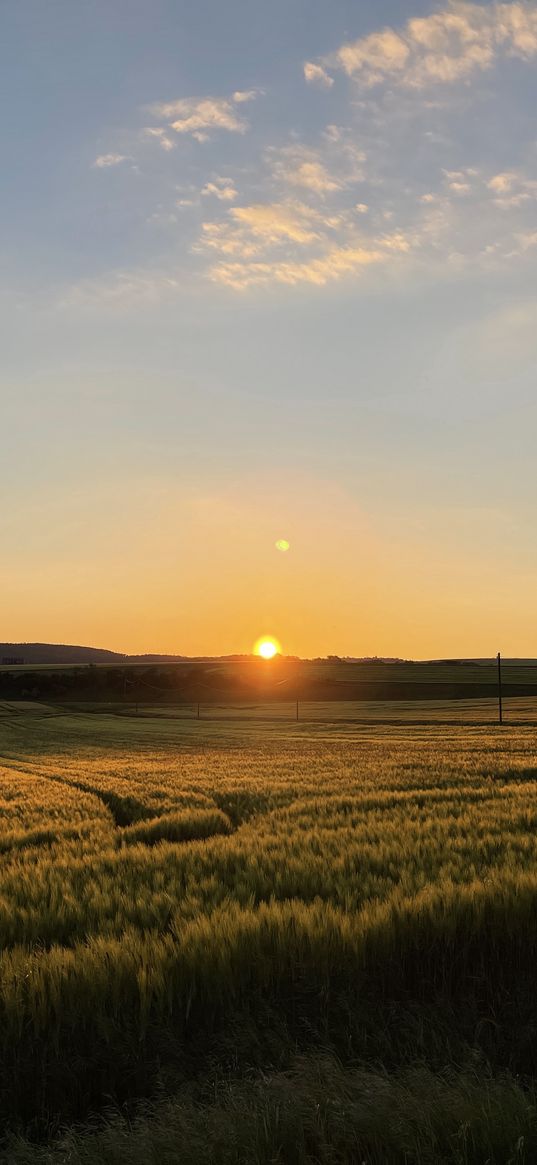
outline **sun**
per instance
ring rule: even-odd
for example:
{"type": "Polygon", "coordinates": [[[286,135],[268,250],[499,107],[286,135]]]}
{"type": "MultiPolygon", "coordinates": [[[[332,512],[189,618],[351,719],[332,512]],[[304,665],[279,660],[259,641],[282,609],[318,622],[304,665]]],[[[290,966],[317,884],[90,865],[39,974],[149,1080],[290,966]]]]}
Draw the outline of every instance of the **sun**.
{"type": "Polygon", "coordinates": [[[282,651],[279,642],[271,636],[264,636],[258,639],[254,647],[254,653],[266,660],[269,660],[273,658],[282,651]]]}
{"type": "Polygon", "coordinates": [[[268,640],[264,640],[259,646],[258,651],[259,655],[266,659],[270,659],[274,657],[277,653],[277,648],[273,641],[268,640]]]}

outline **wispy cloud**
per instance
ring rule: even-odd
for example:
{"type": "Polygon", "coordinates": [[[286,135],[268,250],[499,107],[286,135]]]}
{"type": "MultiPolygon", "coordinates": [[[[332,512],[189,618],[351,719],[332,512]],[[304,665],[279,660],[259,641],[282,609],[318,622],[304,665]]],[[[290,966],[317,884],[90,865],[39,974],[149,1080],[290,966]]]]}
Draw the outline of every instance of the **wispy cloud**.
{"type": "Polygon", "coordinates": [[[472,186],[472,181],[477,175],[477,171],[473,168],[461,170],[443,170],[444,179],[449,190],[454,194],[459,196],[471,194],[472,186]]]}
{"type": "Polygon", "coordinates": [[[508,172],[503,172],[492,177],[487,184],[492,191],[497,194],[505,194],[511,192],[513,185],[516,180],[516,175],[508,172]]]}
{"type": "Polygon", "coordinates": [[[247,264],[226,262],[218,264],[211,269],[210,276],[214,282],[229,286],[236,290],[244,290],[252,286],[274,283],[284,284],[292,286],[303,283],[321,286],[350,275],[356,276],[367,268],[387,261],[390,255],[389,245],[371,248],[358,243],[354,246],[333,246],[327,249],[324,254],[301,261],[297,260],[277,259],[272,262],[252,262],[247,264]]]}
{"type": "Polygon", "coordinates": [[[333,86],[334,82],[333,78],[329,75],[322,65],[307,61],[304,65],[304,77],[308,83],[317,85],[325,89],[329,89],[333,86]]]}
{"type": "Polygon", "coordinates": [[[516,236],[520,251],[520,253],[524,253],[530,249],[537,246],[537,230],[524,233],[520,233],[516,236]]]}
{"type": "Polygon", "coordinates": [[[272,163],[273,176],[284,186],[308,191],[323,198],[327,195],[342,189],[344,182],[340,176],[329,171],[325,160],[321,158],[319,152],[302,146],[293,145],[277,151],[270,151],[269,159],[272,163]]]}
{"type": "MultiPolygon", "coordinates": [[[[480,265],[489,269],[535,252],[534,210],[537,199],[537,153],[534,142],[519,142],[517,154],[503,142],[496,157],[478,128],[503,93],[501,76],[475,94],[469,80],[491,70],[501,57],[522,62],[537,59],[537,6],[521,2],[483,4],[444,0],[444,7],[430,15],[407,19],[401,27],[381,28],[303,66],[305,80],[323,91],[312,100],[317,116],[324,107],[325,117],[315,125],[307,117],[302,136],[296,128],[282,139],[281,125],[267,132],[266,121],[244,142],[237,142],[241,170],[233,174],[233,151],[220,152],[217,142],[207,152],[173,150],[183,137],[203,141],[225,134],[245,135],[252,104],[262,90],[236,90],[228,96],[183,97],[151,106],[152,120],[134,135],[137,144],[152,142],[171,156],[167,167],[156,166],[155,206],[145,210],[145,221],[176,231],[185,267],[195,261],[201,276],[239,290],[268,283],[323,286],[337,280],[362,276],[369,269],[437,272],[439,277],[480,265]],[[476,125],[468,118],[462,139],[456,127],[471,109],[476,112],[476,125]],[[356,84],[334,86],[336,73],[349,76],[356,84]]],[[[150,277],[147,287],[137,272],[132,287],[125,272],[118,274],[104,293],[113,300],[168,293],[177,275],[150,277]]],[[[93,163],[101,168],[125,162],[132,155],[110,153],[93,163]]],[[[310,90],[301,86],[303,100],[312,102],[310,90]]],[[[119,142],[129,150],[132,134],[119,142]]]]}
{"type": "Polygon", "coordinates": [[[201,191],[202,196],[211,196],[216,198],[221,201],[232,201],[236,199],[238,195],[237,189],[232,181],[226,177],[215,176],[211,181],[207,182],[201,191]]]}
{"type": "Polygon", "coordinates": [[[495,205],[504,210],[511,210],[519,208],[525,204],[537,200],[537,181],[529,178],[520,173],[511,171],[509,172],[502,172],[492,177],[487,183],[489,190],[493,193],[495,205]]]}
{"type": "Polygon", "coordinates": [[[366,153],[358,147],[352,137],[345,130],[330,125],[322,135],[320,144],[316,147],[303,145],[296,143],[276,149],[272,148],[266,151],[266,159],[272,178],[284,192],[291,193],[302,192],[323,200],[365,180],[366,153]]]}
{"type": "Polygon", "coordinates": [[[537,199],[537,180],[515,171],[487,174],[473,165],[456,170],[438,170],[434,188],[424,193],[405,185],[372,187],[375,202],[349,202],[349,192],[342,183],[329,190],[308,188],[309,203],[293,199],[290,193],[280,201],[232,208],[222,220],[203,223],[202,236],[194,250],[215,257],[207,272],[210,279],[239,290],[270,282],[289,285],[309,283],[319,286],[365,273],[363,269],[374,266],[389,270],[398,269],[402,262],[411,263],[413,271],[461,272],[469,267],[497,265],[523,256],[535,246],[537,238],[527,205],[537,199]],[[507,220],[504,213],[507,208],[520,212],[507,220]]]}
{"type": "Polygon", "coordinates": [[[321,285],[358,272],[363,268],[408,254],[412,242],[400,231],[370,235],[358,229],[358,220],[368,208],[361,205],[347,212],[332,213],[297,202],[283,202],[231,208],[225,221],[204,223],[198,250],[217,255],[217,262],[210,268],[209,275],[212,280],[239,289],[272,282],[290,285],[301,283],[321,285]]]}
{"type": "Polygon", "coordinates": [[[163,127],[146,127],[142,132],[147,137],[155,139],[164,151],[168,152],[174,149],[174,142],[168,135],[163,127]]]}
{"type": "Polygon", "coordinates": [[[315,211],[301,203],[273,203],[231,208],[225,221],[203,223],[202,247],[217,251],[224,255],[237,255],[244,259],[257,255],[275,246],[291,243],[302,245],[311,243],[320,238],[319,231],[320,217],[315,211]]]}
{"type": "Polygon", "coordinates": [[[316,80],[316,70],[331,80],[329,69],[342,71],[367,89],[386,81],[409,88],[422,89],[431,84],[447,84],[467,80],[475,73],[490,69],[502,55],[529,60],[537,56],[537,11],[534,5],[520,2],[477,4],[454,0],[445,10],[427,16],[409,19],[401,29],[389,27],[341,45],[339,49],[316,62],[307,64],[306,80],[316,80]]]}
{"type": "Polygon", "coordinates": [[[116,166],[128,160],[128,156],[116,153],[109,153],[107,154],[99,155],[92,164],[94,168],[107,168],[116,166]]]}
{"type": "Polygon", "coordinates": [[[238,105],[254,100],[261,95],[261,91],[256,89],[251,89],[244,91],[235,91],[232,97],[233,102],[238,105]]]}
{"type": "Polygon", "coordinates": [[[248,129],[248,123],[238,111],[243,105],[254,100],[257,95],[255,90],[237,91],[227,98],[221,97],[183,98],[169,102],[160,102],[151,106],[151,113],[156,117],[167,121],[170,129],[181,135],[190,135],[200,142],[207,141],[213,131],[224,131],[243,134],[248,129]]]}

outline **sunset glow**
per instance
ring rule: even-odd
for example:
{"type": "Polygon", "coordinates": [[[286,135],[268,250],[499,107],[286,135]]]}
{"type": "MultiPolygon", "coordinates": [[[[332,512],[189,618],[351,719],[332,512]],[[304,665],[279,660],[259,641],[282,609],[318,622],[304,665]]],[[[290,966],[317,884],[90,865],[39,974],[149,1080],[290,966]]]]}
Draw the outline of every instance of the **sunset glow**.
{"type": "Polygon", "coordinates": [[[254,648],[255,653],[264,659],[269,660],[273,658],[281,652],[281,647],[277,640],[271,637],[263,637],[257,641],[254,648]]]}
{"type": "Polygon", "coordinates": [[[3,408],[2,487],[2,634],[4,641],[98,645],[124,654],[248,655],[261,627],[277,628],[287,656],[486,657],[497,647],[516,657],[537,655],[534,601],[537,576],[535,473],[537,314],[535,295],[537,155],[532,111],[537,101],[537,0],[310,4],[306,23],[300,5],[219,3],[41,4],[3,5],[3,82],[18,125],[3,125],[3,213],[9,255],[0,272],[4,337],[0,392],[3,408]]]}

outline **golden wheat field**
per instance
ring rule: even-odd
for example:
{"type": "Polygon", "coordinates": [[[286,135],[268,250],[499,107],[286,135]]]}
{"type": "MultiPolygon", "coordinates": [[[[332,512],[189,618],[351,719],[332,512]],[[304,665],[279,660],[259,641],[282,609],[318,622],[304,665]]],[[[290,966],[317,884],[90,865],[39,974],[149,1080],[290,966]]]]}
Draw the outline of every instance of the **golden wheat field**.
{"type": "Polygon", "coordinates": [[[116,1104],[122,1122],[70,1138],[69,1161],[465,1161],[536,1160],[537,1140],[533,1079],[537,1066],[537,734],[532,727],[425,727],[183,721],[103,715],[58,715],[37,705],[24,715],[7,713],[0,722],[0,1024],[0,1092],[7,1161],[65,1161],[66,1143],[49,1142],[67,1122],[94,1119],[116,1104]],[[385,1114],[398,1110],[400,1128],[390,1145],[385,1114]],[[139,1101],[168,1104],[176,1106],[139,1116],[139,1101]],[[438,1101],[424,1126],[416,1118],[434,1094],[438,1101]],[[344,1095],[347,1115],[334,1131],[335,1109],[344,1095]]]}

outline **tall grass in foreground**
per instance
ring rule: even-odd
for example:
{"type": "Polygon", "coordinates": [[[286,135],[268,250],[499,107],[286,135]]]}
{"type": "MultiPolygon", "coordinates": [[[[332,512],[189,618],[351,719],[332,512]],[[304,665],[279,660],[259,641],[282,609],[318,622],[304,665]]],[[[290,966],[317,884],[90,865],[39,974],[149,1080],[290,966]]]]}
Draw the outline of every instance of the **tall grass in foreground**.
{"type": "Polygon", "coordinates": [[[537,874],[442,890],[430,888],[411,899],[401,898],[367,908],[360,914],[346,914],[326,904],[275,903],[245,910],[231,904],[209,918],[201,917],[161,935],[130,931],[118,938],[95,937],[71,949],[59,947],[31,953],[17,947],[0,955],[0,1025],[4,1039],[0,1055],[0,1090],[4,1117],[18,1113],[24,1121],[57,1111],[73,1118],[101,1105],[108,1094],[123,1099],[151,1092],[157,1082],[200,1071],[211,1051],[234,1043],[245,1061],[260,1063],[275,1056],[284,1063],[291,1047],[332,1046],[344,1059],[378,1060],[392,1066],[421,1056],[438,1067],[477,1048],[497,1067],[537,1074],[535,971],[537,959],[537,874]]]}
{"type": "MultiPolygon", "coordinates": [[[[278,1142],[271,1113],[280,1111],[261,1081],[268,1076],[300,1094],[298,1077],[281,1076],[298,1051],[330,1050],[347,1065],[384,1065],[372,1085],[378,1111],[391,1072],[400,1088],[402,1067],[420,1059],[436,1072],[477,1055],[495,1071],[537,1075],[537,759],[531,734],[366,732],[344,740],[297,738],[218,742],[191,725],[181,748],[166,725],[128,725],[129,745],[104,718],[93,723],[47,722],[35,731],[1,741],[6,758],[0,774],[0,1115],[6,1126],[46,1135],[66,1121],[101,1111],[113,1100],[130,1105],[206,1076],[227,1080],[238,1109],[268,1122],[269,1140],[248,1144],[254,1161],[272,1160],[268,1145],[278,1142]],[[249,1069],[263,1073],[259,1087],[231,1080],[249,1069]]],[[[292,1134],[318,1161],[346,1160],[328,1152],[337,1130],[325,1115],[319,1136],[299,1104],[292,1134]]],[[[228,1128],[230,1099],[218,1097],[207,1110],[215,1129],[223,1124],[221,1161],[240,1159],[228,1128]]],[[[195,1144],[198,1107],[194,1100],[189,1135],[195,1144]]],[[[519,1159],[511,1124],[506,1154],[519,1159]]],[[[171,1121],[184,1119],[184,1096],[171,1121]]],[[[492,1096],[503,1079],[482,1086],[492,1096]]],[[[113,1136],[129,1137],[128,1129],[117,1124],[113,1136]]],[[[378,1150],[365,1140],[364,1159],[378,1150]]],[[[423,1154],[432,1140],[414,1140],[423,1154]]],[[[146,1136],[162,1127],[156,1115],[146,1136]]],[[[494,1153],[501,1143],[495,1117],[494,1153]]],[[[385,1153],[396,1151],[383,1132],[385,1153]]]]}
{"type": "Polygon", "coordinates": [[[21,1140],[11,1142],[9,1154],[10,1165],[166,1165],[312,1165],[433,1165],[531,1165],[537,1158],[537,1095],[534,1087],[524,1090],[509,1074],[493,1079],[481,1069],[434,1074],[422,1065],[389,1075],[380,1071],[346,1071],[327,1057],[300,1061],[291,1071],[235,1083],[212,1082],[212,1090],[185,1090],[174,1100],[149,1110],[130,1122],[119,1114],[111,1114],[105,1123],[65,1135],[55,1146],[41,1150],[21,1140]]]}

